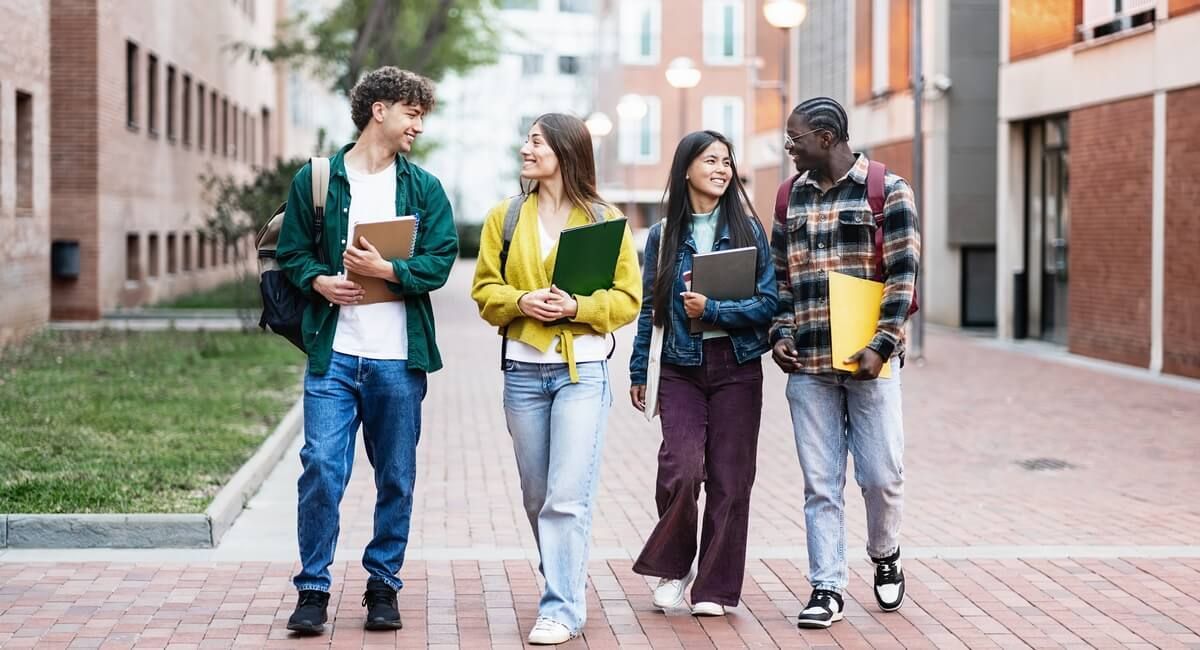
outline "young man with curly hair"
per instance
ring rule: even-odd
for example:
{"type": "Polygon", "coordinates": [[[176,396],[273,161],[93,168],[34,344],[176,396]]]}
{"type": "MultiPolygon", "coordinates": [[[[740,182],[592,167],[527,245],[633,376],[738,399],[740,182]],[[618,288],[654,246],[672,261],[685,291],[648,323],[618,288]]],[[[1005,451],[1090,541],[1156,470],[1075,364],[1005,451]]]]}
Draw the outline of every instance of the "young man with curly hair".
{"type": "Polygon", "coordinates": [[[426,374],[441,368],[429,293],[444,285],[457,254],[457,240],[449,203],[438,178],[405,159],[435,102],[432,82],[419,75],[390,66],[367,73],[351,91],[351,116],[361,135],[331,158],[323,226],[316,234],[311,162],[293,177],[277,251],[278,261],[289,280],[312,298],[302,320],[308,363],[304,384],[304,445],[301,451],[303,471],[298,483],[298,540],[302,569],[292,580],[299,591],[298,604],[286,628],[304,635],[323,632],[332,582],[330,571],[339,530],[339,506],[350,476],[360,424],[377,491],[373,537],[363,553],[363,565],[369,576],[363,602],[367,609],[365,628],[371,630],[398,629],[402,626],[397,604],[398,578],[408,542],[426,374]],[[414,214],[418,218],[414,249],[409,259],[385,259],[368,240],[347,241],[356,222],[414,214]],[[384,279],[396,299],[362,305],[363,287],[346,279],[347,272],[384,279]]]}

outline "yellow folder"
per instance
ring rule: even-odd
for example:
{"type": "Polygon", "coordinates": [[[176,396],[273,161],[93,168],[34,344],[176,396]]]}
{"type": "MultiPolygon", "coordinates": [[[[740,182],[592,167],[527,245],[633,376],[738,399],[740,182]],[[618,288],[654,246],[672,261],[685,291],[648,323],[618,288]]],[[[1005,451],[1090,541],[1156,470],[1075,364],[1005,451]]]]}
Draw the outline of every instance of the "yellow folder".
{"type": "MultiPolygon", "coordinates": [[[[829,290],[829,304],[833,365],[835,369],[853,371],[857,369],[857,364],[847,364],[843,361],[867,345],[875,335],[879,318],[884,285],[879,282],[867,280],[836,272],[830,272],[828,276],[829,290]]],[[[885,359],[879,377],[891,378],[891,364],[885,359]]]]}

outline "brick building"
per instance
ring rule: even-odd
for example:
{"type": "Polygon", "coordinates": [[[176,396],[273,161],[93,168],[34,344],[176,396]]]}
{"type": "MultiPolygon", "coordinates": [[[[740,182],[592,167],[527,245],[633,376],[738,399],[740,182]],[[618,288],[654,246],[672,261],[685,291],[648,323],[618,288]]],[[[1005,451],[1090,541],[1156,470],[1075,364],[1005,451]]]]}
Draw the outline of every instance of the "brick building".
{"type": "Polygon", "coordinates": [[[597,109],[613,117],[614,131],[599,142],[599,171],[602,196],[620,205],[635,227],[649,227],[656,219],[675,147],[685,133],[706,128],[722,132],[733,141],[742,176],[753,179],[747,146],[750,139],[753,106],[749,106],[753,84],[754,37],[760,1],[754,0],[710,0],[679,2],[672,0],[608,0],[597,4],[600,39],[597,109]],[[674,89],[665,79],[666,66],[677,57],[689,57],[702,75],[698,86],[687,90],[674,89]]]}
{"type": "Polygon", "coordinates": [[[138,305],[213,285],[233,277],[239,256],[248,260],[246,243],[216,242],[203,231],[210,209],[200,179],[202,174],[250,175],[252,166],[268,164],[280,151],[276,75],[271,66],[253,64],[227,49],[231,43],[269,44],[275,31],[277,3],[266,0],[178,0],[50,0],[51,159],[51,237],[63,248],[78,244],[80,268],[77,277],[53,277],[51,287],[52,318],[89,320],[118,307],[138,305]]]}
{"type": "Polygon", "coordinates": [[[49,6],[46,2],[0,3],[0,24],[5,25],[5,36],[0,43],[0,262],[5,288],[0,294],[0,346],[35,330],[47,321],[50,311],[48,270],[49,266],[50,196],[50,101],[49,6]]]}
{"type": "Polygon", "coordinates": [[[1007,0],[1001,4],[997,214],[998,331],[1001,338],[1039,338],[1066,345],[1071,352],[1174,374],[1200,377],[1200,178],[1200,68],[1187,62],[1200,61],[1200,0],[1049,1],[1007,0]]]}

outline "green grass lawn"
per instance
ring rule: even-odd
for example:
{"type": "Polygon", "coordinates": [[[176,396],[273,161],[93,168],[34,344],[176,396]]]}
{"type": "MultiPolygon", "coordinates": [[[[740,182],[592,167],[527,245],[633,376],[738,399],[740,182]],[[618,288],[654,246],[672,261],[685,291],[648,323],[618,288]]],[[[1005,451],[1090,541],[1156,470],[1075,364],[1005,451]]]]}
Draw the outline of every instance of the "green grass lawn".
{"type": "Polygon", "coordinates": [[[221,486],[259,446],[298,395],[304,356],[279,336],[257,333],[223,332],[45,332],[0,352],[0,513],[74,513],[202,512],[221,486]]]}
{"type": "Polygon", "coordinates": [[[227,282],[210,289],[177,297],[165,302],[153,305],[154,308],[184,309],[245,309],[256,311],[261,310],[261,300],[257,274],[247,274],[246,276],[227,282]]]}

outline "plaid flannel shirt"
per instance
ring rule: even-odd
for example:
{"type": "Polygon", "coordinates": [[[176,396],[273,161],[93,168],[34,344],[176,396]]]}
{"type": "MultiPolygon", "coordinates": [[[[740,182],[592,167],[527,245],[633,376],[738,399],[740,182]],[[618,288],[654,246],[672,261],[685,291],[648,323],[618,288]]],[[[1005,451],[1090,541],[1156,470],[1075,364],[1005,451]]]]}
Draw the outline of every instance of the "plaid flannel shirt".
{"type": "MultiPolygon", "coordinates": [[[[771,242],[779,295],[778,308],[771,327],[771,344],[786,336],[794,339],[803,373],[833,373],[828,301],[828,273],[834,271],[866,279],[875,279],[874,219],[868,203],[866,180],[869,158],[859,153],[853,167],[824,194],[806,172],[798,178],[791,189],[785,223],[774,222],[771,242]]],[[[919,222],[911,187],[899,176],[887,173],[885,183],[883,266],[885,287],[877,329],[869,346],[886,360],[904,351],[904,327],[914,293],[920,258],[919,222]]]]}

